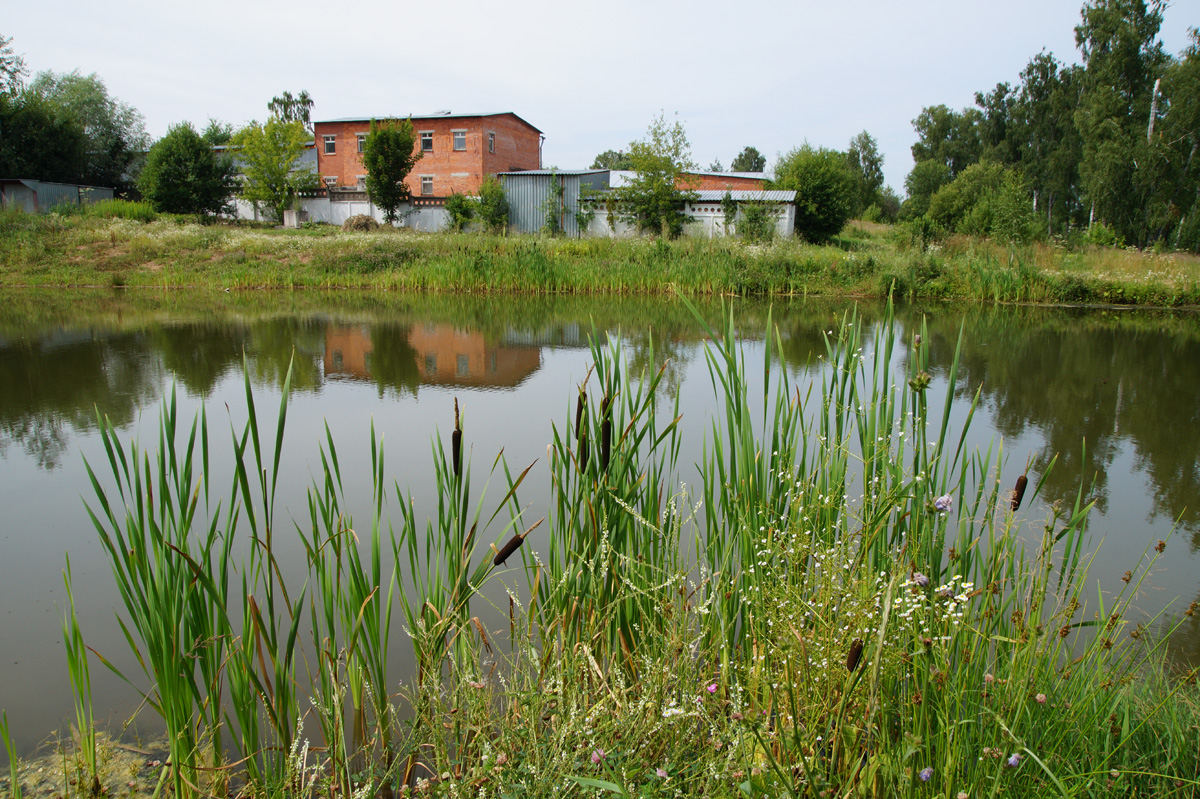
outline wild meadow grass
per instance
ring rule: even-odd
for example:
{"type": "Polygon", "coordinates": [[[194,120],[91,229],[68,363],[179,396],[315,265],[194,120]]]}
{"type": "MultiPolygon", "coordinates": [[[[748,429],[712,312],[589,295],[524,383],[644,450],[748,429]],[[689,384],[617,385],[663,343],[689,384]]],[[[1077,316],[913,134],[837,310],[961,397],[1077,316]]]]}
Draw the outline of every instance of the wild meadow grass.
{"type": "Polygon", "coordinates": [[[957,235],[934,243],[916,243],[897,229],[855,221],[827,245],[816,246],[794,239],[755,244],[736,239],[576,239],[460,233],[425,234],[385,227],[375,232],[344,232],[332,225],[285,231],[147,213],[141,204],[115,201],[77,208],[69,214],[30,215],[13,209],[0,210],[0,286],[95,286],[173,289],[352,288],[411,292],[556,294],[726,295],[894,297],[908,299],[973,299],[1008,302],[1108,303],[1165,306],[1200,305],[1200,259],[1193,255],[1036,243],[1016,247],[957,235]]]}
{"type": "MultiPolygon", "coordinates": [[[[100,420],[107,462],[89,465],[96,496],[87,502],[122,595],[121,625],[143,673],[125,675],[166,726],[171,752],[159,787],[175,796],[240,794],[250,796],[1034,797],[1193,796],[1200,785],[1196,673],[1172,670],[1164,653],[1174,621],[1139,617],[1132,603],[1168,542],[1152,542],[1116,587],[1089,578],[1087,487],[1069,505],[1040,503],[1038,482],[1020,490],[999,443],[973,450],[949,420],[958,367],[950,368],[946,404],[931,408],[926,331],[897,343],[890,317],[869,331],[851,314],[827,338],[819,379],[797,386],[769,355],[782,344],[768,318],[763,374],[749,375],[731,317],[708,328],[708,370],[717,404],[699,464],[680,464],[680,411],[661,387],[663,371],[635,373],[619,338],[592,342],[593,368],[581,385],[565,389],[564,417],[552,423],[550,508],[533,510],[519,500],[529,469],[490,459],[483,488],[468,457],[471,430],[456,407],[432,445],[439,504],[422,519],[402,487],[388,483],[383,446],[371,430],[371,506],[348,508],[337,447],[327,429],[307,509],[284,523],[273,499],[286,430],[287,386],[272,428],[262,426],[247,382],[248,421],[230,428],[236,478],[229,487],[210,484],[208,415],[182,423],[171,400],[164,404],[154,448],[121,442],[112,423],[100,420]],[[299,536],[308,571],[288,574],[275,557],[280,536],[299,536]],[[392,635],[410,641],[417,669],[399,681],[387,659],[392,635]]],[[[83,727],[87,725],[87,651],[71,614],[65,628],[83,727]]],[[[94,781],[62,789],[95,795],[94,781]]]]}

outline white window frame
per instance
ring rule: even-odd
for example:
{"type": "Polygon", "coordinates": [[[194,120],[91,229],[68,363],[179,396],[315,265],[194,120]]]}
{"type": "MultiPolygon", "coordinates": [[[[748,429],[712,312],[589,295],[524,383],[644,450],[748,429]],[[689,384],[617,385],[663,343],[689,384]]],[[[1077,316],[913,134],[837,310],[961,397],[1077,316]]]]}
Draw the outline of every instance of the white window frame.
{"type": "Polygon", "coordinates": [[[489,153],[494,154],[495,150],[496,135],[494,131],[489,131],[487,135],[488,135],[488,149],[489,153]]]}
{"type": "Polygon", "coordinates": [[[356,176],[356,181],[357,187],[359,191],[366,191],[366,183],[367,175],[363,174],[356,176]]]}
{"type": "Polygon", "coordinates": [[[451,129],[452,139],[452,150],[456,152],[465,152],[467,148],[467,129],[451,129]],[[462,146],[459,148],[459,140],[460,134],[462,146]]]}
{"type": "Polygon", "coordinates": [[[323,180],[327,188],[334,188],[337,184],[337,176],[324,176],[323,180]]]}
{"type": "Polygon", "coordinates": [[[323,135],[324,147],[324,155],[332,155],[336,154],[336,134],[323,135]]]}
{"type": "Polygon", "coordinates": [[[421,145],[421,152],[434,152],[434,132],[429,130],[425,131],[420,131],[419,133],[421,145]],[[426,145],[428,142],[428,148],[426,145]]]}
{"type": "Polygon", "coordinates": [[[433,196],[433,185],[434,177],[431,175],[422,175],[420,178],[421,196],[433,196]]]}
{"type": "Polygon", "coordinates": [[[366,133],[356,133],[357,143],[357,152],[361,154],[361,153],[365,152],[365,142],[367,135],[366,133]]]}

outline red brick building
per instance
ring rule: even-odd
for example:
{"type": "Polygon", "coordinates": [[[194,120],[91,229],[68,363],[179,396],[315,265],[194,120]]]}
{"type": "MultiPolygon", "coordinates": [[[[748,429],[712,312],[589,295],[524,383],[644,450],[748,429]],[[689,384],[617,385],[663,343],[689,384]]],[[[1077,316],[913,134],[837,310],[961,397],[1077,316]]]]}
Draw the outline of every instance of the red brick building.
{"type": "MultiPolygon", "coordinates": [[[[444,197],[454,193],[476,193],[486,177],[499,172],[540,168],[542,132],[513,112],[487,114],[462,114],[446,113],[411,117],[417,148],[423,153],[405,181],[414,197],[444,197]]],[[[363,146],[370,124],[370,118],[319,121],[314,123],[318,172],[330,188],[364,189],[366,173],[362,163],[363,146]]]]}
{"type": "Polygon", "coordinates": [[[678,187],[697,191],[712,190],[736,190],[761,191],[766,188],[767,176],[763,173],[737,172],[690,172],[682,174],[678,182],[678,187]]]}

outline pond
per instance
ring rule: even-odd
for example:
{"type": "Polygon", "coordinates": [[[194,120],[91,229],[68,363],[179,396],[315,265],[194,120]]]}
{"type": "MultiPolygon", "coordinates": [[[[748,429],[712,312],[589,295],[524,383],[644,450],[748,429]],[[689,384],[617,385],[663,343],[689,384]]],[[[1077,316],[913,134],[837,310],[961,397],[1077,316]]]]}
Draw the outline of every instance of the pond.
{"type": "MultiPolygon", "coordinates": [[[[590,370],[589,333],[619,333],[634,368],[667,366],[658,402],[669,411],[677,401],[684,438],[678,480],[692,482],[716,401],[705,363],[703,330],[683,302],[657,299],[430,296],[342,293],[27,292],[0,295],[0,634],[0,701],[23,752],[61,728],[74,710],[61,635],[64,555],[70,553],[80,620],[87,643],[131,676],[137,673],[114,617],[121,600],[85,505],[95,497],[84,463],[107,469],[96,412],[153,450],[161,402],[174,395],[184,421],[206,408],[216,469],[247,417],[247,371],[260,417],[271,430],[289,365],[292,379],[276,518],[306,524],[306,492],[320,470],[320,448],[327,426],[342,465],[348,508],[369,519],[371,428],[385,442],[387,479],[410,493],[419,518],[434,512],[431,446],[438,434],[448,441],[458,400],[478,495],[499,452],[515,472],[533,463],[521,499],[535,520],[549,501],[546,447],[573,412],[577,388],[590,370]]],[[[930,407],[940,407],[960,328],[964,336],[951,427],[960,427],[978,390],[979,398],[968,445],[1004,444],[1002,483],[1009,487],[1029,461],[1031,484],[1058,455],[1039,497],[1020,511],[1037,532],[1055,501],[1073,504],[1082,479],[1094,504],[1089,549],[1102,543],[1091,576],[1107,592],[1158,539],[1169,539],[1166,566],[1151,576],[1135,604],[1149,615],[1169,605],[1180,611],[1200,595],[1196,550],[1200,542],[1200,323],[1193,312],[955,305],[898,308],[898,336],[907,341],[925,320],[933,381],[930,407]]],[[[772,354],[801,392],[821,375],[825,336],[852,312],[869,328],[885,313],[880,306],[798,300],[787,302],[726,301],[737,319],[750,375],[761,375],[768,313],[783,347],[772,354]]],[[[118,730],[138,704],[137,692],[96,663],[92,669],[97,717],[118,730]]],[[[1187,620],[1175,644],[1177,659],[1200,663],[1200,626],[1187,620]]],[[[283,566],[304,573],[303,550],[283,549],[283,566]]],[[[494,477],[483,505],[491,511],[504,493],[503,480],[494,477]]],[[[719,300],[698,306],[711,323],[722,318],[719,300]]],[[[139,733],[156,730],[145,711],[137,721],[139,733]]],[[[499,585],[524,581],[512,569],[499,585]]],[[[404,650],[398,624],[392,645],[404,650]]],[[[480,538],[495,541],[499,527],[480,538]]]]}

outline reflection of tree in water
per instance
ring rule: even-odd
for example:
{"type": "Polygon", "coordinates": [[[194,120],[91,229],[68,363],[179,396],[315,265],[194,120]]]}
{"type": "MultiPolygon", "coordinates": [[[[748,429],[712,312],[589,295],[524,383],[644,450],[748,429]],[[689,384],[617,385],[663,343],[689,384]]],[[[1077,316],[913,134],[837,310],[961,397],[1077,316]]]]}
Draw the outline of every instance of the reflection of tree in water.
{"type": "Polygon", "coordinates": [[[677,332],[648,330],[634,334],[623,341],[622,346],[627,349],[629,374],[635,378],[652,379],[661,368],[665,370],[656,392],[660,396],[676,401],[686,370],[686,366],[691,359],[689,351],[693,344],[680,338],[677,332]]]}
{"type": "Polygon", "coordinates": [[[167,325],[156,329],[153,335],[155,345],[161,349],[164,367],[191,393],[203,397],[209,396],[220,381],[241,371],[244,356],[249,364],[252,383],[281,388],[290,364],[292,371],[292,390],[318,390],[322,380],[320,362],[323,354],[325,321],[287,317],[255,321],[249,324],[211,322],[167,325]]]}
{"type": "Polygon", "coordinates": [[[153,334],[154,344],[162,353],[163,365],[190,393],[203,397],[210,396],[217,383],[231,372],[239,368],[247,338],[246,330],[242,325],[217,323],[170,324],[156,328],[153,334]]]}
{"type": "Polygon", "coordinates": [[[93,430],[97,409],[120,427],[131,423],[138,408],[158,397],[162,372],[143,335],[125,334],[95,339],[90,331],[54,333],[36,341],[0,347],[0,432],[0,453],[15,442],[44,469],[57,468],[70,444],[71,434],[93,430]]]}
{"type": "Polygon", "coordinates": [[[417,351],[409,343],[411,325],[388,322],[380,322],[372,325],[370,330],[371,350],[370,373],[378,388],[380,397],[390,390],[401,396],[407,393],[415,396],[421,380],[417,351]]]}
{"type": "Polygon", "coordinates": [[[869,308],[859,308],[853,317],[854,308],[832,307],[826,304],[797,304],[776,310],[773,315],[775,326],[778,330],[780,351],[776,355],[795,377],[808,374],[818,367],[818,358],[827,355],[826,335],[840,330],[843,321],[849,322],[856,317],[865,347],[873,340],[873,325],[878,317],[877,310],[869,308]]]}
{"type": "Polygon", "coordinates": [[[327,321],[308,318],[288,317],[255,322],[249,326],[247,348],[252,381],[255,385],[270,385],[281,390],[290,365],[291,371],[291,391],[318,391],[324,381],[321,366],[324,350],[327,321]]]}
{"type": "MultiPolygon", "coordinates": [[[[964,397],[983,385],[983,397],[994,408],[996,428],[1005,436],[1016,436],[1035,426],[1047,440],[1037,458],[1043,464],[1057,453],[1059,461],[1043,489],[1048,499],[1072,500],[1080,479],[1096,478],[1096,500],[1102,511],[1110,498],[1118,499],[1122,487],[1109,485],[1107,470],[1123,447],[1128,446],[1154,489],[1155,503],[1152,517],[1180,518],[1200,546],[1200,470],[1195,459],[1200,439],[1200,410],[1195,399],[1200,387],[1200,333],[1182,326],[1167,334],[1161,324],[1120,324],[1100,316],[1047,311],[1001,309],[972,316],[966,324],[958,390],[964,397]]],[[[929,321],[934,353],[939,356],[938,370],[947,370],[961,320],[945,316],[929,321]]]]}

